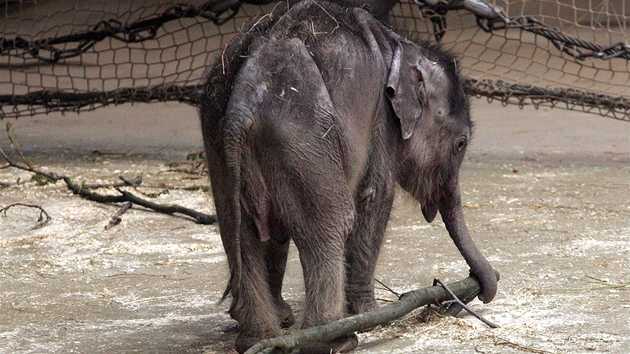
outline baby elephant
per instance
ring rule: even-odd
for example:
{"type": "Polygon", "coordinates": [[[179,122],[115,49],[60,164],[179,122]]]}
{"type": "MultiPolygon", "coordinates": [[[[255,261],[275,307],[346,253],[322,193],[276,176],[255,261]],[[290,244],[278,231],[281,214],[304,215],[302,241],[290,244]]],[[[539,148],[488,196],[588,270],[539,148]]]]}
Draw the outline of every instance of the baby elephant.
{"type": "MultiPolygon", "coordinates": [[[[236,341],[237,352],[242,353],[260,339],[282,335],[281,327],[294,323],[291,307],[282,299],[281,291],[290,239],[297,245],[304,276],[306,295],[302,328],[323,324],[340,318],[346,313],[361,313],[375,308],[373,275],[394,198],[396,182],[419,202],[424,216],[430,223],[439,211],[454,242],[484,289],[479,299],[489,303],[498,291],[495,271],[473,243],[463,217],[458,174],[471,133],[469,106],[453,56],[428,43],[416,44],[396,34],[363,9],[323,1],[305,0],[280,6],[230,45],[210,73],[200,117],[222,241],[228,258],[231,277],[225,295],[232,295],[230,315],[239,322],[240,333],[236,341]]],[[[323,353],[351,351],[358,343],[355,335],[301,349],[303,353],[323,353]]]]}

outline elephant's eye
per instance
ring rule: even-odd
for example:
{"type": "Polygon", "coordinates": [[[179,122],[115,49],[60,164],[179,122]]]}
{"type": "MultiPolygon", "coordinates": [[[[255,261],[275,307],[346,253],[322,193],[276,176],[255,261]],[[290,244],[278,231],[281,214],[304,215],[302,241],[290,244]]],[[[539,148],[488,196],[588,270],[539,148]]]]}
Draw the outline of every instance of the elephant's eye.
{"type": "Polygon", "coordinates": [[[456,155],[462,152],[465,148],[467,144],[467,137],[463,135],[455,139],[453,149],[453,153],[456,155]]]}

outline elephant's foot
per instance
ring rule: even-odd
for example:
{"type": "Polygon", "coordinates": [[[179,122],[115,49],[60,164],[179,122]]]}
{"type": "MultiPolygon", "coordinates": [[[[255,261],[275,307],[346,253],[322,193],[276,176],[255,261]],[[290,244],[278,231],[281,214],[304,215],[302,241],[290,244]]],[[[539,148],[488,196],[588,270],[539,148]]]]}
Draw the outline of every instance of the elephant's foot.
{"type": "Polygon", "coordinates": [[[291,306],[287,303],[281,298],[274,300],[274,304],[276,311],[278,317],[280,321],[280,326],[283,328],[290,328],[295,322],[295,318],[291,306]]]}
{"type": "Polygon", "coordinates": [[[252,336],[245,334],[247,333],[242,333],[236,338],[235,343],[235,348],[238,353],[241,354],[245,353],[247,350],[261,340],[262,338],[258,336],[252,336]]]}
{"type": "MultiPolygon", "coordinates": [[[[347,304],[347,311],[349,315],[355,315],[365,313],[375,309],[380,308],[374,297],[368,296],[369,297],[354,298],[353,300],[349,300],[347,304]]],[[[362,333],[369,332],[373,330],[376,326],[372,327],[359,331],[362,333]]]]}
{"type": "Polygon", "coordinates": [[[238,353],[243,354],[250,348],[260,341],[264,339],[278,337],[282,335],[282,331],[278,328],[276,329],[270,329],[262,333],[255,331],[244,331],[240,333],[237,337],[235,341],[235,348],[238,353]]]}
{"type": "Polygon", "coordinates": [[[364,313],[370,311],[379,307],[379,306],[373,296],[368,296],[364,297],[356,297],[348,299],[347,306],[347,313],[352,314],[359,314],[364,313]]]}
{"type": "Polygon", "coordinates": [[[301,348],[300,351],[301,354],[320,354],[341,353],[345,353],[350,351],[354,349],[358,346],[358,339],[355,334],[351,334],[351,335],[340,337],[330,341],[317,343],[311,346],[305,348],[301,348]]]}

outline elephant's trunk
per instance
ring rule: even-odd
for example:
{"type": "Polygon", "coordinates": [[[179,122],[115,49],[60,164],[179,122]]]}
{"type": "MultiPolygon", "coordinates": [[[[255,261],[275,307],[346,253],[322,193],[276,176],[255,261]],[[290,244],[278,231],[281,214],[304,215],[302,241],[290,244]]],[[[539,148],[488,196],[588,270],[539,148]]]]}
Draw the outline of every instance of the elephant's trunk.
{"type": "Polygon", "coordinates": [[[482,292],[478,298],[485,303],[489,302],[495,297],[497,290],[498,273],[492,267],[473,242],[466,225],[462,208],[459,185],[459,181],[456,179],[449,185],[441,189],[440,198],[438,205],[439,210],[450,236],[465,260],[471,269],[471,274],[477,277],[482,286],[482,292]]]}

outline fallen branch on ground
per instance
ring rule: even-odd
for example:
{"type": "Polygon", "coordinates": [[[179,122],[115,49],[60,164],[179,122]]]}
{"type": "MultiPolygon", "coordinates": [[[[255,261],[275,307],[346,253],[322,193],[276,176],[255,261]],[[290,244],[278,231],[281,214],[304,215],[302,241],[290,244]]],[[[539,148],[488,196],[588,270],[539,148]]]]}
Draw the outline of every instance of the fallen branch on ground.
{"type": "Polygon", "coordinates": [[[0,155],[7,163],[1,167],[4,168],[10,167],[34,173],[37,177],[42,177],[54,183],[61,180],[66,184],[67,188],[75,194],[89,200],[101,203],[125,203],[130,202],[136,205],[161,213],[170,215],[177,214],[185,215],[193,219],[196,223],[203,224],[213,224],[217,221],[216,216],[203,213],[178,205],[165,205],[152,202],[142,198],[128,191],[122,190],[121,187],[127,186],[135,189],[142,181],[140,177],[130,180],[128,180],[121,176],[122,183],[110,185],[100,185],[76,184],[70,177],[42,171],[35,168],[27,158],[22,153],[17,142],[12,135],[10,123],[7,123],[6,131],[10,142],[13,148],[20,158],[21,162],[16,162],[9,158],[7,154],[0,148],[0,155]],[[94,189],[98,189],[104,187],[114,187],[121,195],[109,195],[101,194],[91,191],[94,189]]]}
{"type": "MultiPolygon", "coordinates": [[[[341,336],[348,335],[390,322],[403,316],[419,307],[432,304],[439,304],[452,299],[448,291],[440,285],[434,286],[406,292],[400,296],[399,300],[387,305],[366,313],[345,318],[323,325],[297,331],[284,336],[262,340],[248,350],[245,354],[266,353],[286,353],[292,350],[309,346],[319,342],[328,341],[341,336]]],[[[481,286],[478,280],[472,276],[465,279],[448,285],[453,294],[464,302],[469,302],[481,293],[481,286]]]]}
{"type": "Polygon", "coordinates": [[[142,179],[140,175],[130,180],[122,176],[119,176],[119,179],[123,182],[108,184],[86,184],[84,183],[80,186],[85,189],[89,189],[112,188],[117,188],[129,186],[135,188],[141,184],[142,184],[142,179]]]}
{"type": "Polygon", "coordinates": [[[40,212],[37,223],[32,229],[37,229],[42,227],[46,225],[52,219],[49,215],[41,206],[29,204],[19,203],[15,203],[9,205],[5,207],[0,208],[0,213],[2,213],[6,216],[7,211],[12,208],[20,206],[21,207],[25,207],[39,209],[40,212]]]}

